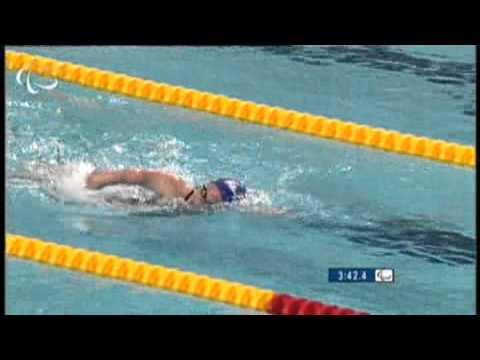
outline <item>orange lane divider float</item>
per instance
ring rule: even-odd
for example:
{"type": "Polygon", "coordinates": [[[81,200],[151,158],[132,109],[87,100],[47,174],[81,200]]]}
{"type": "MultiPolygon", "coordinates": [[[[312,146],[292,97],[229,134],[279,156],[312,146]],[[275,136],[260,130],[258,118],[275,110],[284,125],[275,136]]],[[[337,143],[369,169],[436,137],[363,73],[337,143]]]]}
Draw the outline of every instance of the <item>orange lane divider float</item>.
{"type": "Polygon", "coordinates": [[[6,68],[13,71],[24,69],[42,76],[46,76],[96,89],[151,101],[186,107],[195,110],[204,111],[239,120],[307,134],[314,136],[401,154],[415,156],[451,164],[470,167],[476,167],[476,151],[475,147],[422,137],[354,123],[290,110],[195,90],[156,82],[126,75],[61,61],[50,58],[12,51],[6,51],[6,68]]]}
{"type": "Polygon", "coordinates": [[[286,294],[278,294],[272,291],[254,287],[171,268],[159,266],[93,251],[67,246],[14,234],[6,234],[6,254],[12,256],[43,263],[67,269],[168,290],[210,300],[279,315],[368,315],[368,313],[299,298],[286,294]]]}

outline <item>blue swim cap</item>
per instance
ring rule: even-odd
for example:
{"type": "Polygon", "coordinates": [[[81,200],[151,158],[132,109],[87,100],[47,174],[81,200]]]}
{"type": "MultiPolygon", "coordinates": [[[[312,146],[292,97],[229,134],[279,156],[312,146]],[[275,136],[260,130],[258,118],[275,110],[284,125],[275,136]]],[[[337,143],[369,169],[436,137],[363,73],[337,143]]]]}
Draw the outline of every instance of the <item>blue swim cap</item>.
{"type": "Polygon", "coordinates": [[[218,188],[221,194],[223,202],[231,202],[240,198],[244,197],[246,193],[246,189],[239,180],[228,178],[223,178],[217,180],[213,182],[218,188]]]}

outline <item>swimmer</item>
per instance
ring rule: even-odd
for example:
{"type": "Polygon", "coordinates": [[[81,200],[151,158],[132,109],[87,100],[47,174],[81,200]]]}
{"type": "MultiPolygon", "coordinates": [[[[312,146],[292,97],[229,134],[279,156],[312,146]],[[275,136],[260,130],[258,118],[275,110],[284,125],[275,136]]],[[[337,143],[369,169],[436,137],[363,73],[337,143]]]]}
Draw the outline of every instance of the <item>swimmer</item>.
{"type": "MultiPolygon", "coordinates": [[[[58,165],[39,163],[26,164],[24,168],[16,171],[8,176],[9,180],[27,180],[37,183],[52,196],[61,200],[99,203],[105,202],[115,207],[134,206],[142,207],[146,206],[161,207],[172,205],[180,212],[201,211],[226,205],[239,211],[270,215],[281,215],[292,211],[282,208],[278,209],[252,202],[247,199],[247,190],[240,180],[229,178],[223,178],[195,187],[174,173],[168,171],[139,169],[109,170],[96,169],[90,164],[76,164],[58,165]],[[82,189],[91,191],[91,193],[82,192],[82,189]],[[122,190],[115,186],[125,186],[122,190]]],[[[251,194],[255,195],[256,191],[251,190],[251,194]]]]}
{"type": "Polygon", "coordinates": [[[178,200],[190,209],[199,209],[205,206],[219,204],[236,204],[238,209],[259,214],[268,215],[281,215],[291,212],[284,208],[267,208],[244,205],[241,200],[246,198],[247,189],[239,180],[231,178],[222,178],[207,183],[198,187],[194,187],[177,175],[169,172],[154,170],[132,169],[127,169],[123,170],[95,170],[87,176],[86,183],[86,187],[91,190],[99,190],[105,187],[115,185],[133,185],[140,186],[153,192],[163,200],[178,200]]]}
{"type": "Polygon", "coordinates": [[[143,187],[154,192],[164,200],[170,200],[179,199],[191,207],[198,207],[203,205],[224,204],[230,204],[244,199],[246,195],[246,188],[239,180],[230,178],[222,178],[197,187],[193,187],[184,180],[175,174],[163,171],[158,171],[138,169],[127,169],[123,170],[94,170],[87,178],[86,185],[89,190],[99,190],[105,187],[115,185],[135,185],[143,187]]]}

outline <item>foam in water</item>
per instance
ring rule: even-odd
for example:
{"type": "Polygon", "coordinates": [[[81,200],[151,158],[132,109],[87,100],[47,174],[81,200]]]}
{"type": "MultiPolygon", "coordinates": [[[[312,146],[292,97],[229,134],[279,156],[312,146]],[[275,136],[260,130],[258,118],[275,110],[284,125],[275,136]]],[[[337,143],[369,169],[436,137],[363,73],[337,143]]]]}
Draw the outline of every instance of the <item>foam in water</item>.
{"type": "Polygon", "coordinates": [[[70,201],[88,204],[107,205],[120,206],[131,203],[143,204],[154,198],[155,194],[151,191],[137,186],[118,185],[106,187],[100,190],[91,190],[86,187],[86,180],[89,174],[95,170],[95,166],[87,162],[79,162],[75,163],[70,163],[64,166],[53,168],[56,173],[56,177],[48,188],[49,192],[54,196],[64,201],[70,201]]]}
{"type": "Polygon", "coordinates": [[[89,174],[94,171],[95,168],[93,164],[80,162],[81,163],[71,163],[61,167],[61,171],[58,173],[59,177],[54,180],[56,192],[56,194],[66,200],[69,200],[83,202],[90,202],[98,200],[93,191],[86,188],[86,180],[89,174]]]}

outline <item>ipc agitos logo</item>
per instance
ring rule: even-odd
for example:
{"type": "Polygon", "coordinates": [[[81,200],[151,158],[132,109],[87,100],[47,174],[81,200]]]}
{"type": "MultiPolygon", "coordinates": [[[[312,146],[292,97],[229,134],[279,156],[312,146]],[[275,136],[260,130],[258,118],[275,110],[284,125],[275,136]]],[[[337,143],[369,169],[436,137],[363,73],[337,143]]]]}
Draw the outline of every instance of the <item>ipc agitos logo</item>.
{"type": "Polygon", "coordinates": [[[394,281],[394,270],[392,269],[377,269],[375,272],[375,281],[378,282],[389,283],[393,283],[394,281]]]}

